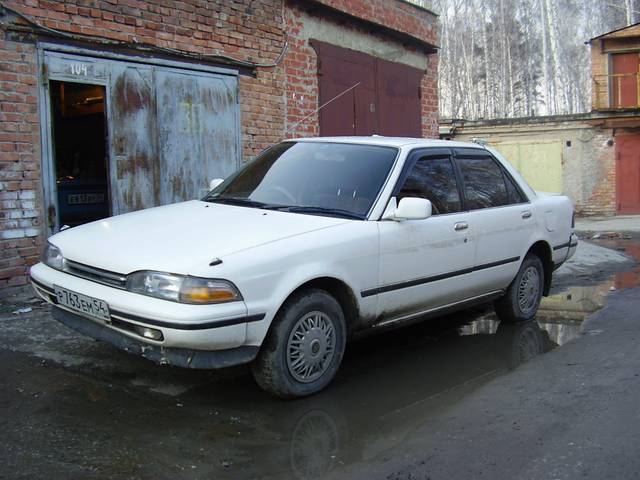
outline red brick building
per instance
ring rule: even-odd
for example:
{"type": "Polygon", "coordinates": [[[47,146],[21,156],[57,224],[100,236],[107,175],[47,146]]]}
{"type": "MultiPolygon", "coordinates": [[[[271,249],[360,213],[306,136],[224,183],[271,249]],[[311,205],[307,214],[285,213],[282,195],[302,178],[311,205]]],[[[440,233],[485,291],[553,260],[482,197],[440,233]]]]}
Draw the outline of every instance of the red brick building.
{"type": "Polygon", "coordinates": [[[196,198],[207,188],[209,178],[228,176],[244,161],[283,137],[311,135],[388,135],[437,136],[437,17],[433,12],[403,0],[186,0],[177,2],[128,0],[4,1],[0,11],[0,287],[25,285],[29,266],[36,262],[45,239],[62,227],[151,206],[196,198]]]}

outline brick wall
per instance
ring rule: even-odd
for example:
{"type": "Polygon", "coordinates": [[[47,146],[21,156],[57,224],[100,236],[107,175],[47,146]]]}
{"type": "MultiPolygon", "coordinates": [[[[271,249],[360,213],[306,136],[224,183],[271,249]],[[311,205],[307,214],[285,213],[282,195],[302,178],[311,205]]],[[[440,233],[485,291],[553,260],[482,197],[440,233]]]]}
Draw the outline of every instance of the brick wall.
{"type": "Polygon", "coordinates": [[[40,196],[40,155],[39,122],[37,110],[37,83],[35,53],[34,45],[10,41],[5,38],[4,32],[0,31],[0,287],[25,285],[28,266],[37,262],[42,243],[41,231],[42,217],[42,204],[40,196]]]}
{"type": "Polygon", "coordinates": [[[439,109],[438,94],[438,59],[436,55],[431,55],[428,60],[427,68],[427,72],[424,76],[421,83],[422,111],[422,136],[428,138],[439,138],[439,134],[438,113],[439,109]]]}
{"type": "Polygon", "coordinates": [[[577,210],[582,215],[613,215],[616,211],[616,180],[615,147],[608,144],[608,140],[614,139],[612,129],[598,129],[594,128],[592,137],[589,142],[595,161],[590,167],[581,172],[581,174],[596,179],[594,188],[590,190],[588,198],[578,206],[577,210]]]}
{"type": "Polygon", "coordinates": [[[595,110],[608,107],[609,103],[608,93],[609,89],[608,84],[608,78],[605,76],[608,75],[608,54],[602,53],[600,47],[600,43],[596,41],[595,43],[591,45],[591,59],[592,81],[592,109],[595,110]]]}
{"type": "Polygon", "coordinates": [[[437,17],[432,13],[413,4],[401,1],[377,0],[313,0],[317,2],[335,9],[393,29],[398,31],[405,32],[424,41],[434,45],[438,43],[438,28],[437,17]]]}
{"type": "Polygon", "coordinates": [[[305,38],[301,36],[303,25],[303,12],[292,2],[288,2],[286,12],[285,20],[288,32],[289,52],[283,63],[285,73],[286,89],[284,93],[285,97],[285,127],[286,137],[294,137],[315,136],[319,135],[319,125],[318,116],[315,112],[319,106],[318,99],[317,54],[305,38]],[[294,126],[296,130],[290,131],[294,126]]]}

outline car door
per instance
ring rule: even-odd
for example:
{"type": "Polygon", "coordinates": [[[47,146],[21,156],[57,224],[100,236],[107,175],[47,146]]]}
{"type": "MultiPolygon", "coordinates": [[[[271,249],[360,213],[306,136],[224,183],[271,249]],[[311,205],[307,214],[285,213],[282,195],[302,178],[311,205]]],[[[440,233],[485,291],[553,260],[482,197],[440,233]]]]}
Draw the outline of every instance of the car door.
{"type": "Polygon", "coordinates": [[[465,208],[468,212],[469,228],[473,229],[475,236],[475,250],[474,271],[471,276],[474,284],[471,294],[477,295],[506,288],[516,275],[524,253],[528,247],[535,228],[534,218],[528,200],[503,166],[485,149],[454,149],[454,161],[459,171],[462,182],[465,208]]]}
{"type": "Polygon", "coordinates": [[[398,202],[405,197],[419,197],[428,199],[432,202],[433,210],[432,216],[426,219],[401,221],[379,220],[380,254],[379,288],[363,292],[363,296],[378,294],[378,316],[383,323],[399,320],[421,312],[433,309],[465,299],[472,288],[469,275],[473,266],[475,247],[475,234],[468,220],[468,214],[462,211],[462,194],[449,149],[419,149],[410,154],[392,195],[398,202]]]}

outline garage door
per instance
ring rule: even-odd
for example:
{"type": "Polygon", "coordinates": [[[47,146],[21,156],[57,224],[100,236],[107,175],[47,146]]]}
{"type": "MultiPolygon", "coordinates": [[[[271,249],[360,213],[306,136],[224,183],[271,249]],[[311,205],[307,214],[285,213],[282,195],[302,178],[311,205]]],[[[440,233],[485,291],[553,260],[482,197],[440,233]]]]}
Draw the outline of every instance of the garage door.
{"type": "MultiPolygon", "coordinates": [[[[56,128],[77,129],[79,113],[91,113],[99,104],[103,121],[95,128],[102,128],[103,154],[105,167],[100,172],[100,178],[92,178],[92,188],[96,190],[95,184],[104,185],[99,193],[85,191],[88,187],[81,185],[79,193],[68,193],[74,202],[91,200],[99,195],[108,202],[107,211],[95,211],[98,216],[113,215],[164,204],[199,198],[206,192],[210,179],[228,176],[238,168],[241,159],[237,75],[203,70],[175,67],[175,62],[163,65],[46,51],[44,59],[47,77],[43,85],[43,97],[48,104],[48,112],[63,111],[57,116],[50,112],[43,134],[47,144],[45,154],[45,192],[48,211],[56,213],[50,215],[48,232],[53,233],[61,226],[61,213],[72,208],[62,204],[58,190],[61,181],[67,181],[89,164],[87,150],[78,134],[71,131],[62,136],[54,134],[56,128]],[[53,87],[61,92],[78,92],[78,98],[71,103],[58,93],[52,97],[53,87]],[[64,151],[55,141],[64,138],[66,143],[64,151]],[[75,125],[67,118],[73,106],[75,125]],[[60,108],[55,109],[54,101],[58,102],[60,108]],[[60,165],[66,166],[64,173],[60,165]]],[[[82,221],[90,221],[98,218],[87,218],[82,221]]]]}
{"type": "Polygon", "coordinates": [[[320,134],[324,136],[341,135],[373,135],[421,137],[421,112],[420,85],[424,72],[405,65],[380,59],[357,51],[342,48],[322,42],[311,41],[318,55],[319,93],[319,104],[323,105],[349,89],[349,91],[321,109],[319,114],[320,126],[320,134]]]}
{"type": "Polygon", "coordinates": [[[502,142],[492,143],[491,146],[499,151],[520,173],[534,190],[559,193],[563,192],[562,173],[563,142],[559,140],[549,140],[551,141],[521,142],[502,142]]]}
{"type": "Polygon", "coordinates": [[[640,214],[640,136],[621,136],[616,138],[616,194],[617,212],[623,214],[640,214]]]}

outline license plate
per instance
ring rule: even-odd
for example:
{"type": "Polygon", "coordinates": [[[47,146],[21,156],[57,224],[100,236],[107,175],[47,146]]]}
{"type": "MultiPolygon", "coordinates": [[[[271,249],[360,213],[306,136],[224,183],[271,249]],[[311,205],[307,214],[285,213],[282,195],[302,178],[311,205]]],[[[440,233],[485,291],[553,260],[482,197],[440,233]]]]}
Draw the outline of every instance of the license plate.
{"type": "Polygon", "coordinates": [[[54,289],[58,302],[59,303],[71,309],[96,318],[109,322],[110,320],[110,316],[107,303],[102,300],[83,295],[54,285],[54,289]]]}
{"type": "Polygon", "coordinates": [[[74,204],[89,204],[104,203],[105,199],[104,193],[86,193],[82,194],[69,194],[67,197],[67,203],[71,205],[74,204]]]}

